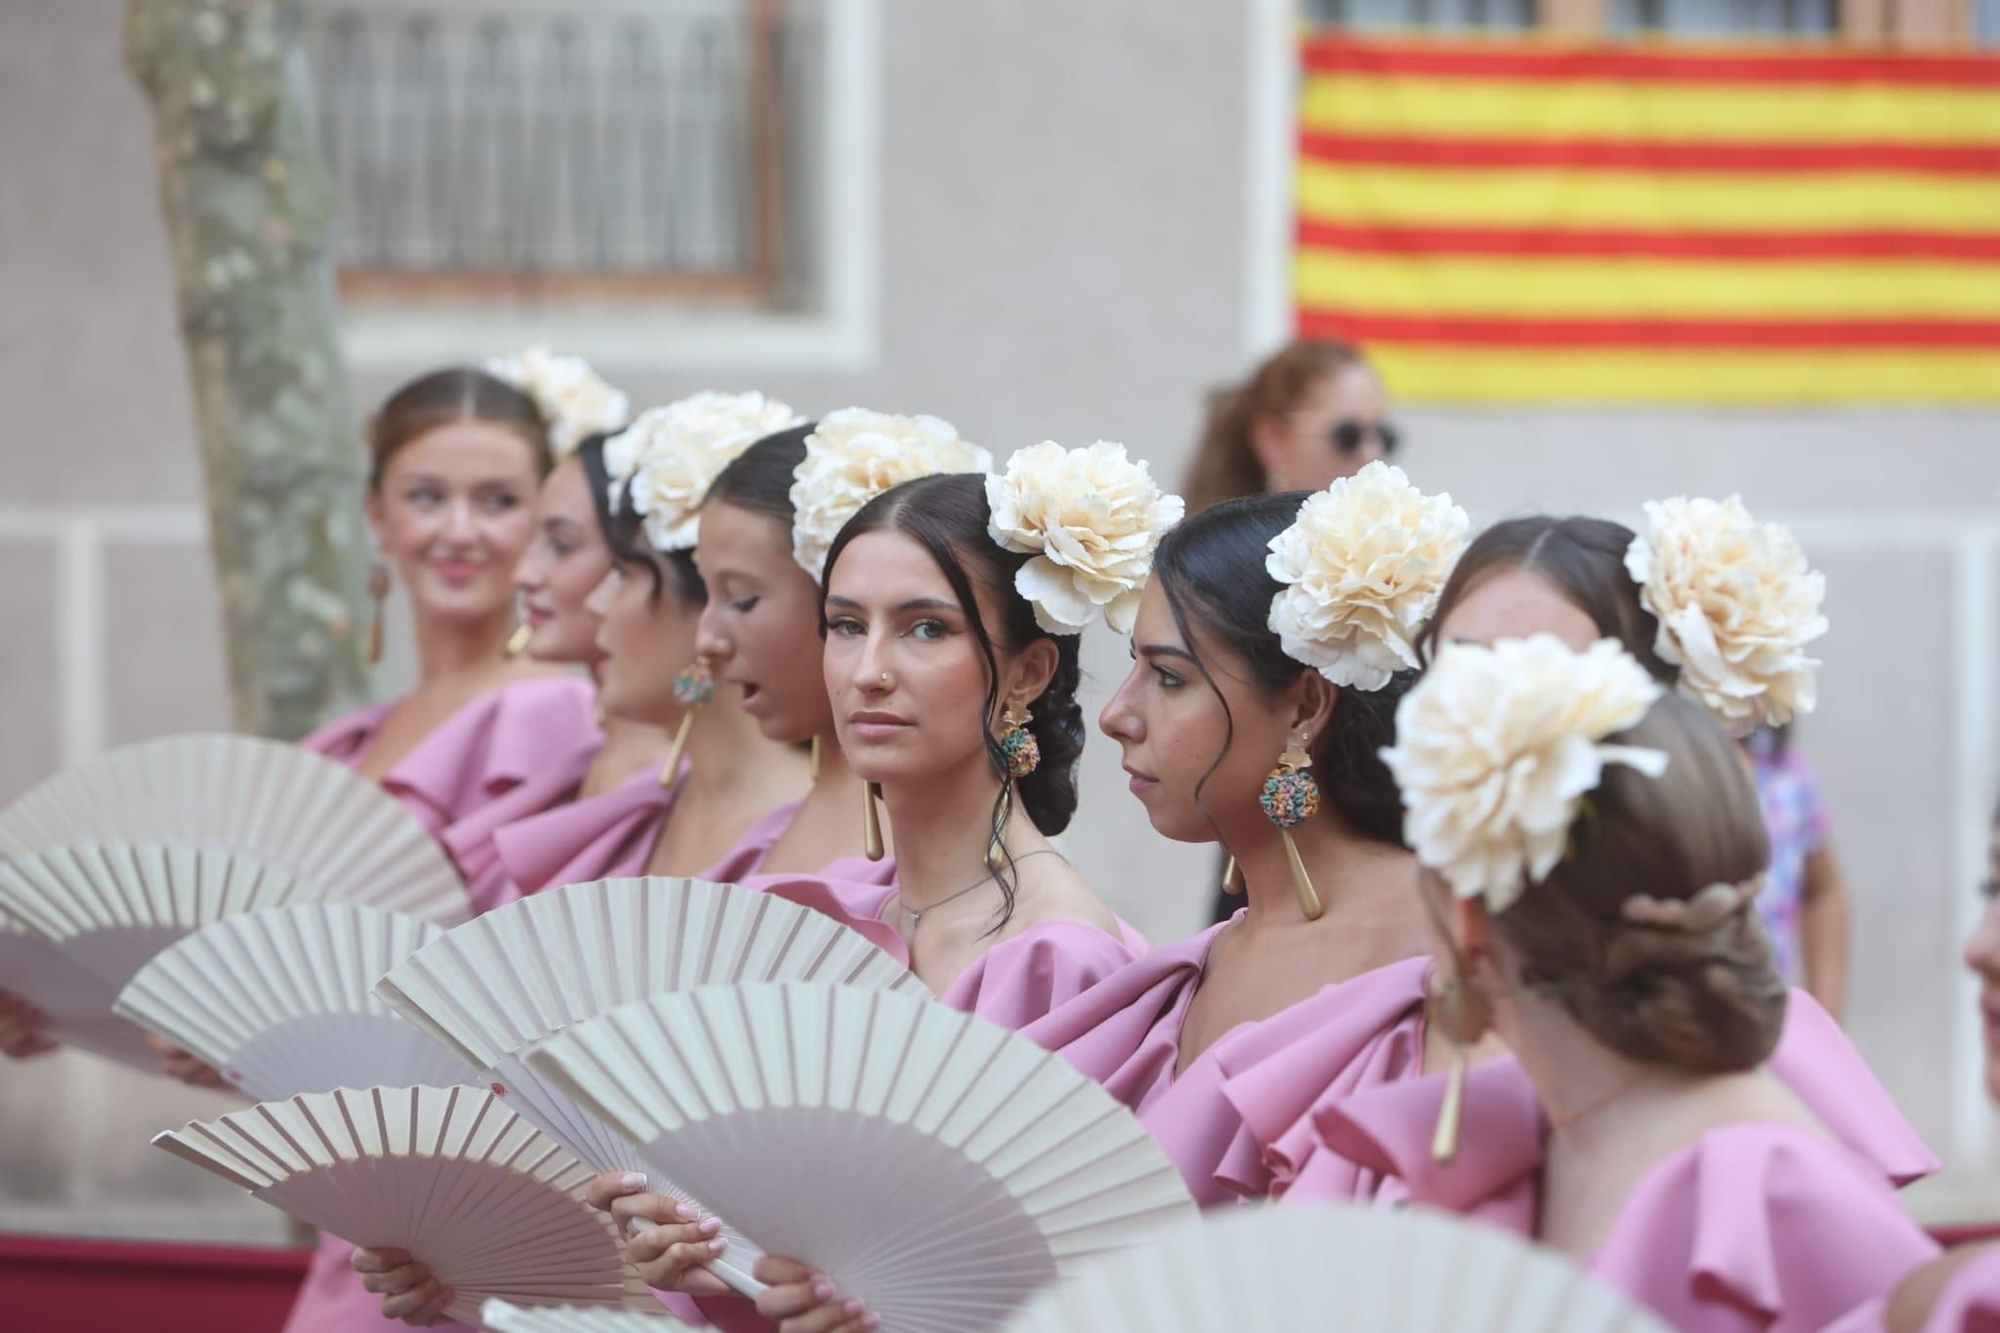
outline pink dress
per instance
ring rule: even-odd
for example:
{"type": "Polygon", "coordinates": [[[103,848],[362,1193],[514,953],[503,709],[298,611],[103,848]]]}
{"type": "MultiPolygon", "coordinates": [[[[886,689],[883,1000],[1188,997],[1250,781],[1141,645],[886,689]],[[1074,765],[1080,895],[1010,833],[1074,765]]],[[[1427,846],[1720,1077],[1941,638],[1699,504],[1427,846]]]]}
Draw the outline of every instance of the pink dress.
{"type": "MultiPolygon", "coordinates": [[[[1978,1253],[1962,1264],[1943,1287],[1921,1327],[1921,1333],[2000,1333],[2000,1244],[1983,1243],[1978,1253]]],[[[1862,1306],[1826,1327],[1823,1333],[1886,1333],[1885,1310],[1893,1291],[1862,1306]]]]}
{"type": "MultiPolygon", "coordinates": [[[[1145,940],[1120,921],[1121,938],[1080,922],[1059,920],[1040,923],[992,946],[965,968],[940,998],[943,1003],[1017,1031],[1126,966],[1145,946],[1145,940]]],[[[835,878],[831,873],[821,876],[764,876],[751,879],[749,885],[828,915],[860,933],[908,967],[909,955],[903,936],[881,918],[897,891],[894,883],[869,884],[835,878]]]]}
{"type": "MultiPolygon", "coordinates": [[[[431,733],[385,776],[382,782],[433,834],[440,835],[490,803],[507,801],[511,809],[524,811],[537,800],[563,800],[562,777],[572,771],[571,789],[601,738],[594,719],[594,694],[588,682],[564,676],[524,680],[478,697],[431,733]]],[[[323,1232],[285,1327],[285,1333],[386,1333],[409,1326],[380,1316],[381,1297],[367,1292],[348,1264],[354,1246],[323,1232]]],[[[388,701],[354,711],[309,734],[300,744],[354,768],[359,766],[394,704],[388,701]]],[[[478,911],[496,905],[474,899],[478,911]]]]}
{"type": "MultiPolygon", "coordinates": [[[[1239,1024],[1195,1058],[1177,1077],[1181,1033],[1216,935],[1241,915],[1191,939],[1150,953],[1021,1031],[1061,1054],[1135,1112],[1175,1162],[1195,1199],[1205,1207],[1283,1192],[1313,1142],[1297,1126],[1327,1089],[1355,1090],[1418,1076],[1422,1060],[1426,958],[1410,958],[1332,985],[1264,1020],[1239,1024]]],[[[1355,1169],[1346,1192],[1353,1197],[1370,1197],[1377,1178],[1355,1169]]]]}
{"type": "MultiPolygon", "coordinates": [[[[595,722],[594,690],[588,682],[575,677],[541,677],[518,682],[480,695],[429,734],[382,779],[382,783],[435,835],[445,836],[448,828],[493,802],[505,799],[514,819],[568,798],[603,738],[595,722]]],[[[354,768],[360,765],[394,704],[390,701],[365,707],[325,725],[303,739],[300,744],[354,768]]]]}
{"type": "MultiPolygon", "coordinates": [[[[1585,1267],[1647,1306],[1684,1333],[1815,1333],[1859,1304],[1880,1296],[1938,1249],[1907,1214],[1877,1162],[1813,1131],[1789,1124],[1748,1122],[1712,1129],[1647,1169],[1628,1195],[1606,1239],[1585,1267]]],[[[1431,1161],[1428,1145],[1446,1080],[1442,1074],[1358,1095],[1321,1115],[1321,1132],[1346,1157],[1396,1181],[1406,1200],[1473,1216],[1533,1236],[1546,1125],[1526,1073],[1510,1058],[1477,1065],[1467,1076],[1464,1137],[1457,1157],[1447,1166],[1431,1161]]]]}

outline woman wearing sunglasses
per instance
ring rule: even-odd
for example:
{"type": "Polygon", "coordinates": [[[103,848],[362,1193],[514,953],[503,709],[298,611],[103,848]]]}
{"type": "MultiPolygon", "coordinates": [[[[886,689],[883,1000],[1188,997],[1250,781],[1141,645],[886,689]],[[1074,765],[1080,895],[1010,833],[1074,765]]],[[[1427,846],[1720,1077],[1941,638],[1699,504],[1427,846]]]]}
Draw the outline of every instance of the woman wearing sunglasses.
{"type": "Polygon", "coordinates": [[[1226,387],[1212,397],[1210,415],[1185,487],[1190,516],[1228,498],[1288,490],[1320,490],[1395,452],[1401,437],[1388,419],[1387,397],[1380,378],[1355,347],[1339,341],[1296,341],[1266,359],[1244,383],[1226,387]]]}

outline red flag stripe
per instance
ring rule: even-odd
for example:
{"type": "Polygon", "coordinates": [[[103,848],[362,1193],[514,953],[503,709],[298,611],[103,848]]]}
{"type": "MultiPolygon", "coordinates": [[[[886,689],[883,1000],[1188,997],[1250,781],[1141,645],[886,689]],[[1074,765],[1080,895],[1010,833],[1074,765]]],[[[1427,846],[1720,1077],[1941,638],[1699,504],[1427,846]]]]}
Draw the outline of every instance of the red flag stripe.
{"type": "Polygon", "coordinates": [[[1336,336],[1359,340],[1462,345],[1585,348],[1653,347],[1722,349],[1817,348],[1971,348],[2000,350],[2000,320],[1843,320],[1521,319],[1469,317],[1398,316],[1317,308],[1300,310],[1298,331],[1305,336],[1336,336]]]}
{"type": "Polygon", "coordinates": [[[1299,147],[1303,158],[1338,163],[1454,169],[1605,169],[1670,173],[1679,172],[1779,174],[1880,171],[1979,176],[2000,174],[2000,146],[1881,143],[1714,143],[1639,141],[1551,141],[1440,139],[1335,134],[1309,131],[1301,133],[1299,147]]]}
{"type": "Polygon", "coordinates": [[[1790,83],[1872,83],[2000,89],[2000,57],[1827,52],[1792,56],[1754,52],[1706,52],[1684,48],[1640,50],[1610,47],[1490,48],[1377,47],[1330,36],[1309,41],[1304,50],[1305,67],[1314,72],[1457,78],[1562,80],[1593,79],[1657,82],[1790,83]]]}
{"type": "Polygon", "coordinates": [[[1555,257],[1790,261],[1931,259],[1978,263],[2000,262],[2000,228],[1990,234],[1891,232],[1765,233],[1724,232],[1521,229],[1450,227],[1359,226],[1302,219],[1297,230],[1301,247],[1390,254],[1555,257]]]}

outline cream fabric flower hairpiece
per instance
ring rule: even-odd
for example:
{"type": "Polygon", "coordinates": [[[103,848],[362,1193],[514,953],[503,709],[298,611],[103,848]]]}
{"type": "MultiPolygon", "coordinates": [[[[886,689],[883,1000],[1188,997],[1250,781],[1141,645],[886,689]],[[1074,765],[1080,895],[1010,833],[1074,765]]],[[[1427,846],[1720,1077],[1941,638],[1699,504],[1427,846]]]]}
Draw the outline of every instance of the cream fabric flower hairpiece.
{"type": "Polygon", "coordinates": [[[761,437],[800,423],[803,418],[787,405],[756,392],[728,393],[705,391],[644,412],[625,431],[605,442],[605,462],[614,510],[628,489],[633,510],[641,516],[649,542],[657,551],[691,550],[698,537],[699,508],[718,475],[761,437]]]}
{"type": "Polygon", "coordinates": [[[1129,459],[1124,445],[1100,441],[1075,450],[1048,440],[1012,454],[1003,473],[986,477],[990,537],[1005,550],[1032,555],[1016,574],[1016,590],[1032,605],[1038,625],[1051,634],[1077,634],[1100,617],[1119,633],[1130,633],[1159,540],[1183,515],[1185,502],[1155,485],[1145,461],[1129,459]]]}
{"type": "Polygon", "coordinates": [[[555,355],[546,347],[536,346],[514,355],[489,359],[482,369],[521,390],[535,401],[548,427],[551,453],[558,462],[567,457],[591,434],[615,429],[624,423],[630,406],[627,395],[611,386],[580,357],[555,355]]]}
{"type": "Polygon", "coordinates": [[[1446,492],[1428,497],[1411,484],[1402,470],[1378,460],[1307,499],[1294,523],[1270,542],[1266,569],[1283,587],[1271,604],[1268,623],[1286,653],[1339,685],[1375,690],[1385,686],[1397,671],[1419,665],[1415,642],[1466,543],[1470,520],[1446,492]]]}
{"type": "Polygon", "coordinates": [[[1821,611],[1825,588],[1823,575],[1810,569],[1801,547],[1781,524],[1755,522],[1737,495],[1723,500],[1679,497],[1644,505],[1648,530],[1636,536],[1626,554],[1626,569],[1640,585],[1643,603],[1659,620],[1655,648],[1662,658],[1681,667],[1680,688],[1706,706],[1739,738],[1764,725],[1779,726],[1815,707],[1817,660],[1806,655],[1806,645],[1828,632],[1828,621],[1821,611]]]}
{"type": "Polygon", "coordinates": [[[1605,738],[1638,724],[1664,691],[1616,640],[1600,640],[1582,653],[1575,653],[1549,634],[1494,645],[1449,644],[1397,708],[1396,745],[1381,752],[1403,795],[1406,837],[1421,863],[1439,872],[1460,898],[1483,897],[1490,911],[1502,912],[1558,865],[1585,796],[1599,785],[1606,765],[1623,763],[1653,778],[1666,771],[1667,757],[1662,751],[1605,743],[1605,738]]]}
{"type": "Polygon", "coordinates": [[[870,500],[898,484],[929,475],[988,472],[993,458],[986,450],[961,438],[951,424],[933,416],[900,416],[847,407],[822,417],[806,440],[807,455],[795,471],[790,496],[794,511],[793,550],[795,561],[818,582],[823,576],[826,557],[841,527],[870,500]]]}

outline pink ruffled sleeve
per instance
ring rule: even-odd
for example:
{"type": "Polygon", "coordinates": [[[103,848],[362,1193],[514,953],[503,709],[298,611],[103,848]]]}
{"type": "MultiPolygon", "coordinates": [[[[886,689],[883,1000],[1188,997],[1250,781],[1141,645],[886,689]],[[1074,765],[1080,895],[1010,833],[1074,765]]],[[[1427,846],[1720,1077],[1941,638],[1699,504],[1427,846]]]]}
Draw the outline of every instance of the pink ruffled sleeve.
{"type": "Polygon", "coordinates": [[[545,771],[573,763],[575,755],[602,743],[594,718],[594,694],[588,682],[568,676],[526,680],[482,695],[429,735],[383,779],[383,785],[413,809],[436,834],[545,771]]]}
{"type": "Polygon", "coordinates": [[[1794,988],[1789,995],[1782,1037],[1767,1066],[1849,1150],[1870,1162],[1889,1180],[1900,1187],[1936,1172],[1942,1165],[1900,1111],[1863,1056],[1828,1013],[1806,992],[1794,988]]]}
{"type": "Polygon", "coordinates": [[[1090,925],[1069,921],[1054,921],[1038,925],[987,950],[955,979],[941,998],[945,1005],[975,1014],[1013,1030],[1021,1030],[1133,961],[1134,955],[1124,937],[1115,938],[1090,925]]]}
{"type": "Polygon", "coordinates": [[[299,745],[352,768],[358,766],[393,705],[393,701],[384,701],[349,712],[321,726],[300,740],[299,745]]]}
{"type": "Polygon", "coordinates": [[[1589,1270],[1649,1306],[1678,1329],[1702,1333],[1816,1333],[1861,1305],[1889,1293],[1904,1276],[1939,1252],[1870,1163],[1805,1128],[1755,1122],[1714,1129],[1649,1172],[1634,1189],[1589,1270]]]}

